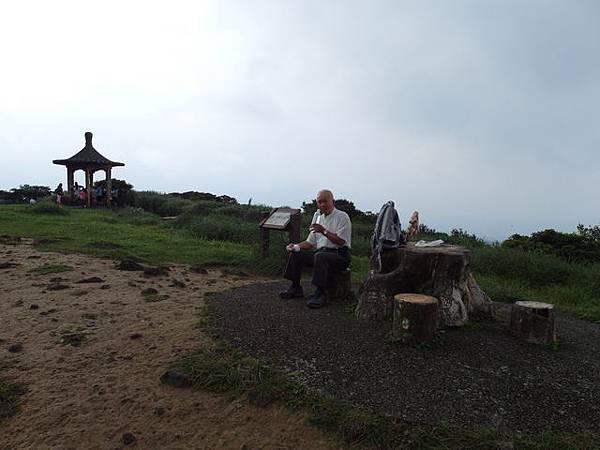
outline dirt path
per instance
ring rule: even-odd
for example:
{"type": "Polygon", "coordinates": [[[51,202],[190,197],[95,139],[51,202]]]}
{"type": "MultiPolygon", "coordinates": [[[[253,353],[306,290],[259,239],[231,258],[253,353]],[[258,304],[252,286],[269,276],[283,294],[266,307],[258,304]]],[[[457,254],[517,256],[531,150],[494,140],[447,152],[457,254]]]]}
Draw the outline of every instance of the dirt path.
{"type": "Polygon", "coordinates": [[[17,245],[0,245],[0,264],[8,261],[17,265],[0,271],[0,377],[25,383],[30,391],[22,398],[21,411],[15,416],[0,422],[0,449],[113,449],[134,447],[144,449],[333,449],[341,447],[316,429],[305,424],[302,416],[280,407],[256,408],[226,396],[167,387],[159,384],[159,378],[169,364],[208,341],[196,326],[198,309],[203,306],[203,295],[258,281],[252,278],[229,275],[217,269],[209,269],[207,274],[191,273],[186,266],[172,266],[168,275],[148,278],[140,273],[116,270],[114,261],[71,255],[37,252],[28,241],[17,245]],[[37,275],[28,271],[46,264],[70,265],[74,270],[57,274],[37,275]],[[156,302],[147,302],[140,292],[149,286],[170,297],[156,302]],[[132,433],[136,440],[127,446],[123,442],[123,433],[132,433]],[[102,282],[76,283],[89,277],[100,277],[102,282]],[[74,346],[65,341],[83,336],[80,346],[74,346]],[[51,283],[65,285],[64,289],[48,290],[51,283]],[[22,344],[22,350],[15,352],[8,351],[15,344],[22,344]],[[182,282],[186,286],[174,287],[173,279],[182,282]]]}

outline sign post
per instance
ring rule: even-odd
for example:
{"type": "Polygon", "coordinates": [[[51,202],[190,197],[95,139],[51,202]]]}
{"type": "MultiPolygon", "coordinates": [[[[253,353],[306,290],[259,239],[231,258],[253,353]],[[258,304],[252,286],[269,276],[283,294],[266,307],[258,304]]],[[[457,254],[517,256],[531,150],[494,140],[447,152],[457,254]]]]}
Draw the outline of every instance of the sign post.
{"type": "Polygon", "coordinates": [[[267,256],[270,242],[270,230],[281,231],[288,231],[288,242],[300,242],[301,217],[299,209],[287,208],[277,208],[265,214],[259,225],[260,230],[261,248],[261,254],[263,258],[267,256]]]}

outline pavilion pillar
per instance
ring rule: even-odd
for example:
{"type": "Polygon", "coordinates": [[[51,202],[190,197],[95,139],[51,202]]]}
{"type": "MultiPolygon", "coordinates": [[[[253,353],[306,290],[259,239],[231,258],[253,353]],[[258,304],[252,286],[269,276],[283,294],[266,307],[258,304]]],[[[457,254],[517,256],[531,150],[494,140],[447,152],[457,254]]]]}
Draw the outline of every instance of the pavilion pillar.
{"type": "Polygon", "coordinates": [[[107,192],[106,203],[107,207],[110,207],[112,199],[112,188],[111,173],[111,169],[109,166],[109,168],[105,170],[106,176],[106,188],[107,192]]]}
{"type": "Polygon", "coordinates": [[[86,197],[87,207],[90,208],[91,206],[91,178],[92,176],[90,167],[85,169],[86,187],[86,197]]]}
{"type": "Polygon", "coordinates": [[[73,190],[74,180],[74,169],[71,167],[67,167],[67,188],[66,192],[67,192],[69,198],[71,198],[73,190]]]}
{"type": "Polygon", "coordinates": [[[92,205],[91,204],[92,197],[92,193],[94,189],[93,187],[94,185],[94,170],[90,169],[89,173],[90,183],[90,188],[88,192],[88,206],[92,205]]]}

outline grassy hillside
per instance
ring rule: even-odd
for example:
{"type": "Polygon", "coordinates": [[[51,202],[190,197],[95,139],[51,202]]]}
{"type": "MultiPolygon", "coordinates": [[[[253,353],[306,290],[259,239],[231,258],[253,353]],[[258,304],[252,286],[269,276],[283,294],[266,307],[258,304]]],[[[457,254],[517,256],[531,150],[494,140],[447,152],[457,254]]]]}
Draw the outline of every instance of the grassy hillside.
{"type": "MultiPolygon", "coordinates": [[[[125,208],[117,210],[60,208],[44,202],[37,205],[0,205],[0,234],[37,238],[37,247],[44,250],[79,252],[111,257],[130,255],[155,262],[190,263],[209,263],[238,266],[249,271],[279,276],[283,265],[286,233],[272,233],[270,256],[264,260],[258,257],[258,222],[261,213],[269,208],[264,206],[222,205],[200,201],[186,203],[186,210],[174,220],[167,220],[138,208],[125,208]]],[[[463,233],[442,236],[445,240],[470,247],[473,254],[473,269],[482,288],[496,301],[537,300],[551,303],[561,310],[571,312],[585,319],[600,322],[600,264],[583,264],[565,261],[557,256],[515,248],[485,245],[482,241],[463,233]]],[[[369,251],[368,240],[373,225],[356,221],[353,228],[353,255],[352,268],[354,281],[362,280],[367,276],[369,251]]],[[[308,227],[309,217],[304,217],[304,227],[308,227]]]]}

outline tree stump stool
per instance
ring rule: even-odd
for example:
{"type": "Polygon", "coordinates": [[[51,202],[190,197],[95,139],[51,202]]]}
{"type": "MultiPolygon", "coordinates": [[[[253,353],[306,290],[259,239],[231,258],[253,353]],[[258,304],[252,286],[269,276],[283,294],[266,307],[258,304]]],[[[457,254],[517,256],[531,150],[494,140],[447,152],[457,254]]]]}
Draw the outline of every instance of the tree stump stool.
{"type": "Polygon", "coordinates": [[[535,344],[547,344],[556,341],[554,322],[554,309],[552,304],[533,301],[516,301],[512,307],[511,313],[510,328],[513,335],[535,344]]]}
{"type": "Polygon", "coordinates": [[[433,338],[438,327],[438,300],[434,297],[419,294],[407,293],[394,295],[393,329],[394,335],[399,338],[402,342],[409,343],[418,343],[425,342],[433,338]]]}
{"type": "Polygon", "coordinates": [[[344,301],[350,298],[352,292],[351,281],[351,271],[349,268],[340,272],[331,272],[328,277],[327,290],[328,298],[333,301],[344,301]]]}
{"type": "Polygon", "coordinates": [[[435,297],[439,302],[440,324],[451,327],[463,326],[471,316],[492,314],[491,300],[478,285],[472,273],[470,263],[470,251],[463,247],[452,245],[442,245],[434,247],[417,247],[411,243],[402,247],[385,251],[381,256],[382,272],[371,271],[363,286],[355,313],[358,318],[372,320],[383,320],[392,316],[394,295],[409,292],[435,297]]]}

